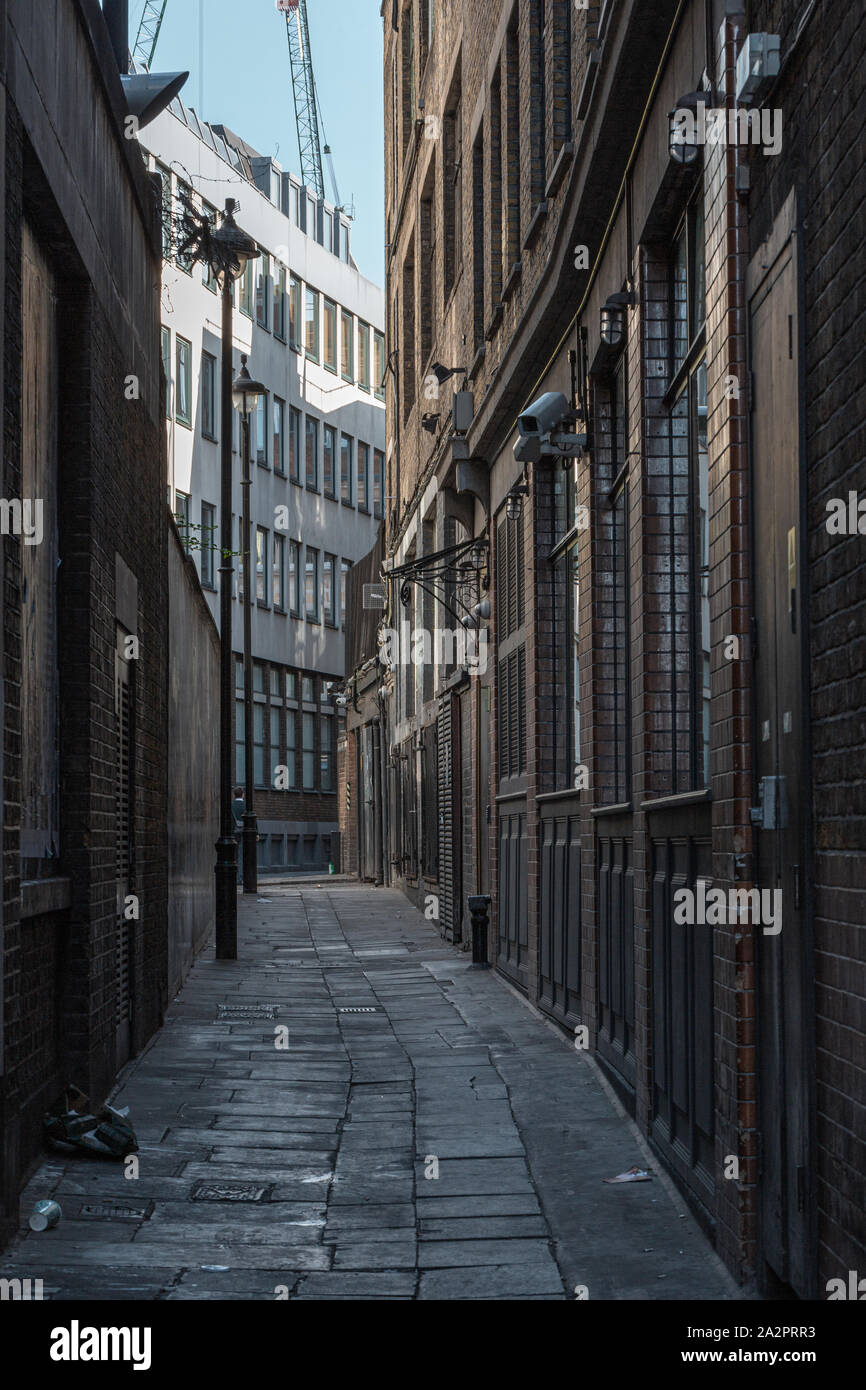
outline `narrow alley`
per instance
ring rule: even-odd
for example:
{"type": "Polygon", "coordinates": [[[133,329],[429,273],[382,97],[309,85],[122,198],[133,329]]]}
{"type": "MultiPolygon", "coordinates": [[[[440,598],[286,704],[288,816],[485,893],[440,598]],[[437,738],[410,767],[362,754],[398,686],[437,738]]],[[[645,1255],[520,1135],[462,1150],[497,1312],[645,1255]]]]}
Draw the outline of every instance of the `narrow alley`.
{"type": "Polygon", "coordinates": [[[153,1042],[122,1074],[113,1104],[129,1107],[140,1145],[138,1177],[124,1177],[124,1165],[81,1156],[49,1156],[23,1192],[21,1232],[2,1260],[2,1276],[43,1279],[45,1299],[327,1299],[732,1300],[741,1296],[693,1218],[588,1059],[490,971],[474,969],[398,892],[324,880],[266,886],[258,900],[241,899],[239,961],[217,962],[209,950],[198,961],[153,1042]],[[57,1228],[36,1235],[26,1225],[35,1200],[56,1199],[63,1215],[57,1228]],[[604,1181],[637,1165],[652,1172],[652,1181],[607,1185],[604,1181]]]}

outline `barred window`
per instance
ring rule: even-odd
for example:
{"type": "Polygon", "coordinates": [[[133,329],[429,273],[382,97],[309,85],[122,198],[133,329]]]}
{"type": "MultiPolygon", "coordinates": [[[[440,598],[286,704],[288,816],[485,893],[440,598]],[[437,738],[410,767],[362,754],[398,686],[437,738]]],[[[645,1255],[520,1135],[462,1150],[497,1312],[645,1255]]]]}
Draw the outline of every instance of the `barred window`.
{"type": "Polygon", "coordinates": [[[499,655],[497,688],[498,694],[498,745],[500,782],[522,776],[526,769],[525,670],[525,647],[523,630],[525,601],[523,519],[509,520],[503,517],[498,523],[496,549],[496,590],[497,634],[499,655]]]}

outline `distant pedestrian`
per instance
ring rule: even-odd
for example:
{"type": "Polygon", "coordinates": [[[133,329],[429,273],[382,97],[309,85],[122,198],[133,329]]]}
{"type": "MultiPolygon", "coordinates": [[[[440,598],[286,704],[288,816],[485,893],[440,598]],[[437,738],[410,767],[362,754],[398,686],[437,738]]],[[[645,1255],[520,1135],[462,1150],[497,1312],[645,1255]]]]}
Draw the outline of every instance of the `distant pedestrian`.
{"type": "Polygon", "coordinates": [[[240,886],[242,882],[242,843],[243,817],[246,811],[243,786],[236,786],[234,790],[234,798],[231,805],[233,821],[235,828],[235,838],[238,846],[237,857],[237,881],[240,886]]]}

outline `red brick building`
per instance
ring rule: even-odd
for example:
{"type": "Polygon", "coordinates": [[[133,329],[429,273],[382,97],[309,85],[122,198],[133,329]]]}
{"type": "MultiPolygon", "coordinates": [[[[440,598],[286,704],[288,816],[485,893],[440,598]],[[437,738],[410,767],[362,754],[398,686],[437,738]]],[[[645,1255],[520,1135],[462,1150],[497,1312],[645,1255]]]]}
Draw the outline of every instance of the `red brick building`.
{"type": "MultiPolygon", "coordinates": [[[[863,16],[832,0],[795,6],[681,3],[574,5],[561,0],[384,3],[389,324],[387,629],[409,626],[398,657],[366,676],[384,691],[388,796],[355,817],[378,817],[390,876],[457,942],[468,936],[467,894],[490,894],[490,961],[565,1029],[587,1027],[589,1045],[738,1278],[768,1296],[825,1297],[827,1281],[864,1267],[863,641],[866,559],[860,534],[828,530],[828,503],[862,487],[862,310],[863,152],[854,130],[862,85],[863,16]],[[411,655],[415,630],[458,629],[466,617],[489,634],[487,668],[411,655]],[[544,395],[540,442],[517,424],[544,395]]],[[[356,716],[350,715],[346,767],[361,767],[356,716]]]]}

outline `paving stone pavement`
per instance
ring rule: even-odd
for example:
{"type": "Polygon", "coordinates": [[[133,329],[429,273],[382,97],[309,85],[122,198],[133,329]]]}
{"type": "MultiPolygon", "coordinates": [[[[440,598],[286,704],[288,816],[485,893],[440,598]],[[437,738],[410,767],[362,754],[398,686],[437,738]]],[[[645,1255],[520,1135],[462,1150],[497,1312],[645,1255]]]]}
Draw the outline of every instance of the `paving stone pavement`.
{"type": "Polygon", "coordinates": [[[737,1299],[738,1291],[672,1185],[651,1158],[590,1060],[489,971],[473,969],[397,891],[328,881],[290,886],[264,883],[259,900],[241,898],[239,961],[217,962],[210,947],[197,963],[154,1041],[122,1074],[113,1103],[130,1107],[140,1146],[138,1178],[126,1179],[122,1165],[77,1155],[49,1156],[23,1192],[20,1236],[0,1260],[0,1276],[43,1279],[46,1299],[565,1300],[583,1285],[590,1299],[737,1299]],[[44,1196],[57,1199],[64,1215],[56,1229],[36,1235],[26,1225],[33,1203],[44,1196]],[[636,1164],[653,1168],[652,1182],[608,1187],[601,1181],[636,1164]]]}

